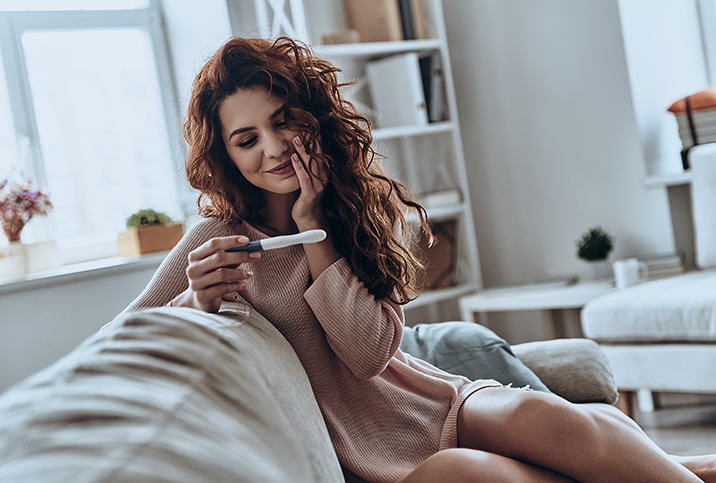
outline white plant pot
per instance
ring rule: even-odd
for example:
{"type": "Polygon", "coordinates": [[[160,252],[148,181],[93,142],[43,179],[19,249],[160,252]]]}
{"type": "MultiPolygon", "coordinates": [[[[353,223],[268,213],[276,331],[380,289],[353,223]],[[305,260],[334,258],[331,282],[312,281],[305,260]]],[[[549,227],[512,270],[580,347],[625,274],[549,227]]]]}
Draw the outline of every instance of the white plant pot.
{"type": "Polygon", "coordinates": [[[10,242],[9,246],[5,247],[0,247],[0,279],[10,279],[25,276],[27,267],[25,256],[25,246],[20,242],[10,242]]]}
{"type": "Polygon", "coordinates": [[[589,262],[590,275],[593,280],[605,280],[610,279],[612,275],[611,266],[607,260],[602,260],[596,261],[589,262]]]}
{"type": "Polygon", "coordinates": [[[24,244],[20,242],[11,242],[8,247],[0,247],[0,279],[9,279],[22,277],[28,274],[52,269],[60,266],[60,260],[56,242],[53,240],[44,242],[28,244],[24,244]]]}

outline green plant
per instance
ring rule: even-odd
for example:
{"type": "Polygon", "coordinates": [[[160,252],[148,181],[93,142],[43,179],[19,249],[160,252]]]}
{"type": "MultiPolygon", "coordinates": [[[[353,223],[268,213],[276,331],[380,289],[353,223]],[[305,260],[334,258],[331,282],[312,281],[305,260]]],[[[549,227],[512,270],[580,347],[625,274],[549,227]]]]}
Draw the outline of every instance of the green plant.
{"type": "Polygon", "coordinates": [[[127,218],[126,223],[127,228],[140,227],[145,227],[155,225],[170,225],[175,223],[167,214],[155,211],[151,209],[141,209],[127,218]]]}
{"type": "Polygon", "coordinates": [[[588,262],[606,260],[614,248],[614,237],[601,227],[597,226],[589,229],[589,231],[583,234],[577,244],[577,258],[588,262]]]}

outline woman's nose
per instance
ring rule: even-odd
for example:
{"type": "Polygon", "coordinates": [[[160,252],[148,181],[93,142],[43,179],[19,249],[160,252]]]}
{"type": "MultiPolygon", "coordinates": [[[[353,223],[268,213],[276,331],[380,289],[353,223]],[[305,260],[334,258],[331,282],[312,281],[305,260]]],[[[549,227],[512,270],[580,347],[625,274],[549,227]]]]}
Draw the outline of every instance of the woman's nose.
{"type": "Polygon", "coordinates": [[[271,133],[265,137],[266,141],[264,151],[267,157],[279,157],[287,151],[288,147],[288,143],[280,133],[273,132],[275,133],[271,133]]]}

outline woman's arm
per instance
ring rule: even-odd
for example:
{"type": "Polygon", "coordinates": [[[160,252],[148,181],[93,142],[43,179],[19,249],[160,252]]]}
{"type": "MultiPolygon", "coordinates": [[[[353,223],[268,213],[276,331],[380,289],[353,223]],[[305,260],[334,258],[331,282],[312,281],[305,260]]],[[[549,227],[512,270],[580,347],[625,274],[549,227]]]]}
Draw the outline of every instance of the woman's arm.
{"type": "Polygon", "coordinates": [[[401,306],[386,300],[376,300],[353,272],[345,259],[342,258],[325,270],[305,293],[304,297],[325,331],[328,342],[332,349],[359,379],[366,379],[376,376],[383,371],[398,348],[402,336],[403,324],[403,314],[401,306]]]}

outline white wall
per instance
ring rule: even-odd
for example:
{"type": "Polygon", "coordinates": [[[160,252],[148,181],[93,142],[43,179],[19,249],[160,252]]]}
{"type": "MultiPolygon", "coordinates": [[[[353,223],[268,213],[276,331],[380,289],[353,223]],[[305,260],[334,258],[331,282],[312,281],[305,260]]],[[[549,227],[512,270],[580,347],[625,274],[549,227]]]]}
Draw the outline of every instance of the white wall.
{"type": "Polygon", "coordinates": [[[587,276],[587,266],[575,257],[577,238],[591,226],[602,225],[616,237],[615,258],[674,249],[665,191],[644,189],[646,167],[633,105],[617,0],[578,3],[571,0],[479,0],[445,0],[444,6],[463,134],[484,283],[486,287],[574,274],[587,276]]]}
{"type": "Polygon", "coordinates": [[[112,276],[85,276],[73,277],[67,282],[57,285],[50,280],[46,285],[27,290],[0,293],[0,392],[15,383],[52,363],[69,352],[85,339],[91,336],[124,309],[145,287],[158,265],[160,259],[152,265],[137,269],[131,268],[110,270],[112,276]]]}
{"type": "Polygon", "coordinates": [[[587,272],[586,267],[575,258],[575,242],[590,225],[602,224],[616,236],[616,257],[673,248],[665,192],[644,189],[645,167],[633,107],[616,1],[576,2],[569,0],[513,0],[507,3],[499,0],[448,0],[445,8],[467,159],[482,263],[486,286],[535,278],[587,272]]]}

